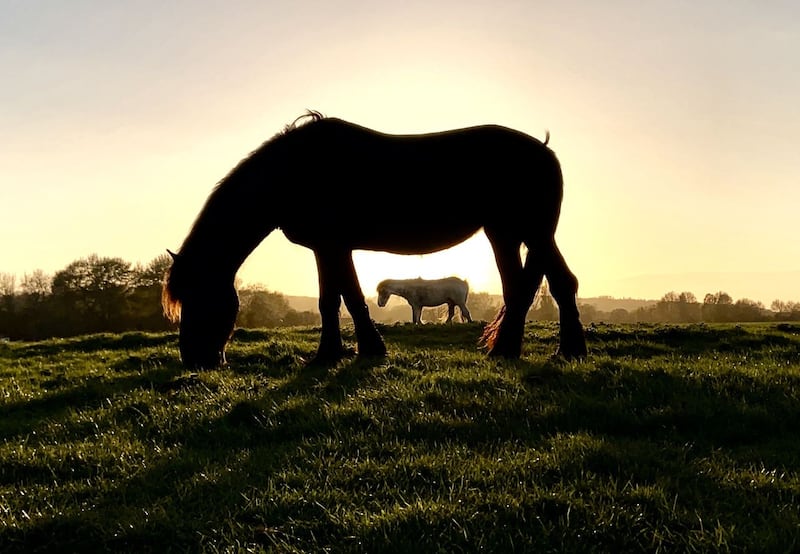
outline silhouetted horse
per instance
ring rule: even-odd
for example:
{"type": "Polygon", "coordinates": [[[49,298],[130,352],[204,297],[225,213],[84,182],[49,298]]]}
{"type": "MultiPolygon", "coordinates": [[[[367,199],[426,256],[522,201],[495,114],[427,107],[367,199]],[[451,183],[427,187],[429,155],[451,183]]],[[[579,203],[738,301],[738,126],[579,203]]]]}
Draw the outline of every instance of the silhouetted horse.
{"type": "Polygon", "coordinates": [[[377,287],[378,296],[377,303],[379,307],[384,307],[391,295],[396,295],[406,299],[412,309],[412,323],[417,324],[421,323],[421,315],[423,307],[436,307],[444,304],[448,304],[448,314],[447,323],[451,322],[455,313],[455,307],[459,306],[462,320],[472,322],[470,313],[466,305],[469,291],[468,282],[457,277],[448,277],[446,278],[429,280],[420,278],[410,279],[387,279],[380,282],[377,287]]]}
{"type": "Polygon", "coordinates": [[[561,255],[554,238],[562,197],[562,175],[558,159],[545,144],[523,133],[493,124],[419,135],[389,135],[311,111],[289,125],[240,162],[212,191],[166,274],[162,297],[165,316],[180,323],[179,343],[182,361],[189,368],[213,368],[225,363],[225,347],[232,334],[239,304],[233,278],[244,260],[269,233],[279,228],[290,241],[312,249],[317,262],[322,329],[315,362],[332,363],[346,355],[338,323],[342,297],[353,320],[359,356],[385,356],[386,347],[369,314],[352,259],[353,249],[409,254],[431,253],[454,246],[483,229],[492,246],[502,282],[504,304],[495,320],[487,326],[481,340],[489,355],[516,358],[521,355],[525,316],[545,274],[560,311],[560,353],[568,359],[585,356],[587,349],[576,303],[577,281],[561,255]],[[447,214],[417,219],[410,217],[404,198],[425,199],[426,205],[448,206],[447,214]],[[523,243],[529,248],[523,265],[519,251],[523,243]]]}

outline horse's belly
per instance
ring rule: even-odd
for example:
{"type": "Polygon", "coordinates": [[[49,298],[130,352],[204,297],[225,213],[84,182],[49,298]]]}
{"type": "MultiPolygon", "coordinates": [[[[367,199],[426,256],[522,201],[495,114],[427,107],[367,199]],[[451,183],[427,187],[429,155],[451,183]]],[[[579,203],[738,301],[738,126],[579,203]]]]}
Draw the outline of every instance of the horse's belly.
{"type": "Polygon", "coordinates": [[[281,230],[289,241],[313,249],[336,247],[341,249],[381,251],[399,254],[426,254],[446,249],[465,241],[476,233],[482,226],[475,224],[454,223],[437,225],[407,221],[386,220],[380,221],[374,217],[368,217],[361,221],[335,220],[324,221],[324,218],[306,222],[306,225],[283,226],[281,230]]]}
{"type": "Polygon", "coordinates": [[[461,243],[473,236],[480,228],[480,226],[455,225],[448,227],[436,227],[414,224],[407,226],[376,226],[366,232],[361,236],[353,237],[354,248],[366,250],[385,251],[400,254],[426,254],[446,249],[461,243]]]}

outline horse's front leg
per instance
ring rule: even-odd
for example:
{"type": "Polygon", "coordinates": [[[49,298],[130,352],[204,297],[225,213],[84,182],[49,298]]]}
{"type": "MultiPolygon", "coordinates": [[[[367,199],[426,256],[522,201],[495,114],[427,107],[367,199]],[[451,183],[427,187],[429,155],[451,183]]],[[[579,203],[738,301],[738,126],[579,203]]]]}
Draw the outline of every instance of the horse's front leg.
{"type": "Polygon", "coordinates": [[[348,251],[339,254],[336,258],[337,275],[341,286],[342,295],[346,306],[352,317],[358,345],[358,356],[376,356],[380,357],[386,355],[386,348],[383,340],[372,320],[362,291],[360,286],[352,259],[352,253],[348,251]]]}
{"type": "Polygon", "coordinates": [[[319,292],[319,300],[318,305],[321,317],[321,337],[316,356],[311,362],[326,364],[335,363],[346,355],[341,336],[339,314],[341,303],[341,284],[337,268],[337,259],[329,254],[315,251],[315,256],[318,270],[319,292]]]}

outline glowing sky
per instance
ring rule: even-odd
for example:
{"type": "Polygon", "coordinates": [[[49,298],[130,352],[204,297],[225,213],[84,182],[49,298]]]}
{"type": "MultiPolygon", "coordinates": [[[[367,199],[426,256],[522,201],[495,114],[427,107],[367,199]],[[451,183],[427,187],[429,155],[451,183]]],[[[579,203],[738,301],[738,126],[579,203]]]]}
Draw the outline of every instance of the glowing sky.
{"type": "MultiPolygon", "coordinates": [[[[501,123],[543,138],[546,128],[564,169],[565,196],[557,239],[568,262],[581,281],[579,295],[656,298],[671,290],[703,295],[723,289],[734,298],[800,300],[800,243],[797,239],[800,177],[800,8],[792,1],[713,0],[704,2],[576,1],[309,2],[219,1],[5,1],[0,9],[0,272],[22,275],[39,268],[50,274],[91,253],[146,263],[169,248],[177,249],[211,189],[240,159],[308,108],[389,132],[422,132],[483,123],[501,123]]],[[[476,291],[499,292],[499,280],[485,236],[479,235],[452,251],[425,257],[356,253],[355,260],[365,294],[372,296],[381,278],[463,276],[476,291]]],[[[293,295],[317,295],[317,278],[312,254],[274,233],[261,244],[238,273],[242,281],[293,295]]],[[[447,210],[447,206],[409,207],[408,218],[447,210]]]]}

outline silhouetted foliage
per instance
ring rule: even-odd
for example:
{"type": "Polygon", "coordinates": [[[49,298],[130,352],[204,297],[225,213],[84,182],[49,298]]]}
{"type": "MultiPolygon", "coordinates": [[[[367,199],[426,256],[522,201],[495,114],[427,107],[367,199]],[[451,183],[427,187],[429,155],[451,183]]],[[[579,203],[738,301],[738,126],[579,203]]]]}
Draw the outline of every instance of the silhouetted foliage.
{"type": "Polygon", "coordinates": [[[618,308],[612,312],[602,312],[587,304],[580,304],[581,317],[584,322],[637,323],[751,322],[800,320],[800,310],[776,313],[774,307],[794,307],[795,303],[782,303],[778,301],[773,302],[773,311],[767,310],[761,303],[748,299],[742,299],[735,302],[729,294],[721,292],[706,294],[702,304],[698,303],[694,295],[689,292],[680,293],[668,292],[652,306],[642,307],[630,312],[618,308]]]}
{"type": "Polygon", "coordinates": [[[288,299],[281,293],[268,291],[260,285],[251,285],[238,290],[240,309],[236,323],[237,327],[256,328],[301,325],[316,325],[320,323],[320,317],[318,313],[306,311],[298,311],[290,307],[288,299]]]}
{"type": "Polygon", "coordinates": [[[467,302],[467,306],[474,320],[479,321],[491,321],[495,316],[501,307],[502,301],[498,300],[485,292],[470,292],[467,302]]]}
{"type": "Polygon", "coordinates": [[[162,315],[160,303],[161,282],[168,263],[168,255],[158,256],[145,267],[140,266],[132,267],[130,263],[118,258],[105,258],[92,254],[86,258],[78,259],[59,271],[51,278],[39,269],[23,277],[19,292],[11,296],[3,296],[0,305],[11,305],[12,309],[0,312],[0,334],[9,338],[34,340],[59,336],[69,336],[98,332],[119,332],[129,330],[163,331],[173,328],[162,315]]]}
{"type": "MultiPolygon", "coordinates": [[[[102,258],[94,254],[71,263],[51,277],[38,269],[19,278],[9,273],[0,273],[0,338],[36,340],[98,332],[148,331],[174,330],[176,326],[167,321],[163,314],[160,300],[163,276],[172,262],[166,252],[147,263],[133,265],[119,258],[102,258]]],[[[579,305],[583,323],[659,323],[800,321],[800,302],[774,300],[768,310],[761,303],[746,298],[735,300],[723,291],[706,294],[700,304],[692,293],[670,291],[655,303],[633,309],[614,308],[607,312],[585,302],[579,305]]],[[[320,312],[294,310],[283,293],[269,291],[259,285],[243,286],[236,282],[241,305],[236,326],[244,328],[266,328],[302,325],[320,325],[320,312]]],[[[484,292],[470,292],[467,305],[475,321],[492,321],[502,304],[502,297],[484,292]]],[[[392,303],[381,309],[372,299],[366,299],[370,315],[377,323],[409,322],[411,310],[405,301],[392,303]]],[[[558,321],[558,308],[551,296],[545,279],[527,316],[527,320],[558,321]]],[[[443,321],[447,314],[447,306],[423,309],[423,320],[429,322],[443,321]]],[[[343,306],[341,317],[344,323],[352,320],[343,306]]]]}
{"type": "Polygon", "coordinates": [[[800,320],[800,302],[786,302],[778,300],[774,300],[771,305],[772,312],[775,312],[775,319],[784,321],[795,320],[800,320]]]}
{"type": "Polygon", "coordinates": [[[549,286],[546,278],[544,278],[531,307],[528,312],[526,319],[530,321],[558,321],[559,317],[559,312],[557,304],[549,290],[549,286]]]}

